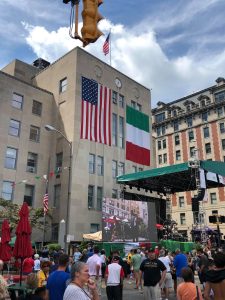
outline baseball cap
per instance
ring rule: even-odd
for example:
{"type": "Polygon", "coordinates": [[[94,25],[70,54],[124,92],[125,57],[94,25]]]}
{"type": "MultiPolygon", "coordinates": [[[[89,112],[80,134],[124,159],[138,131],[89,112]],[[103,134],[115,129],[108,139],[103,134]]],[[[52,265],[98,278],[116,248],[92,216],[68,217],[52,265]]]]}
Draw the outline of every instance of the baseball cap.
{"type": "Polygon", "coordinates": [[[36,259],[38,259],[39,258],[39,254],[35,254],[34,257],[36,259]]]}

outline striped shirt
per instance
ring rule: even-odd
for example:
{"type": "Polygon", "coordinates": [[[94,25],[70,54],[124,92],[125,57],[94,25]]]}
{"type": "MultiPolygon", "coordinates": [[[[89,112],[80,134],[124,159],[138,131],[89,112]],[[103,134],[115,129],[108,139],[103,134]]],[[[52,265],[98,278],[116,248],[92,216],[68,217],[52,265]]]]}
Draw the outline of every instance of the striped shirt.
{"type": "Polygon", "coordinates": [[[85,290],[85,291],[83,290],[79,287],[73,284],[69,284],[71,285],[68,285],[65,291],[63,298],[63,300],[88,300],[92,299],[92,297],[89,293],[89,292],[85,290]]]}

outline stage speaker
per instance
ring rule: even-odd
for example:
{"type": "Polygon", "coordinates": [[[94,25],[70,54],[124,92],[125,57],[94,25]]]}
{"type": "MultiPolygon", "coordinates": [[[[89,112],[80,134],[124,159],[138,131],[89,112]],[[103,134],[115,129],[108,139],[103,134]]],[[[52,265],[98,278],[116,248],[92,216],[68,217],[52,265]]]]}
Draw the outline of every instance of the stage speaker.
{"type": "MultiPolygon", "coordinates": [[[[160,222],[163,222],[166,220],[166,200],[162,199],[160,199],[159,216],[160,214],[160,222]]],[[[163,223],[159,223],[161,224],[163,223]]]]}

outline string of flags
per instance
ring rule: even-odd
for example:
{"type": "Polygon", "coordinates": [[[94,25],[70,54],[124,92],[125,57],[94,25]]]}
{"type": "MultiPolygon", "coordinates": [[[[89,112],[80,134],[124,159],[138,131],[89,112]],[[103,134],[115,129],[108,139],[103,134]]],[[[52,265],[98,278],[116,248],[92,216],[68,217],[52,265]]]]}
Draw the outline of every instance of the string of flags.
{"type": "MultiPolygon", "coordinates": [[[[34,178],[32,179],[39,180],[43,180],[47,181],[47,180],[52,178],[55,174],[56,176],[58,175],[62,172],[62,168],[63,170],[68,169],[68,167],[60,168],[62,167],[58,167],[53,171],[51,171],[47,174],[42,175],[38,175],[34,176],[34,178]]],[[[14,188],[16,185],[23,184],[27,184],[25,183],[32,181],[29,179],[24,179],[18,182],[12,182],[11,186],[14,188]]]]}

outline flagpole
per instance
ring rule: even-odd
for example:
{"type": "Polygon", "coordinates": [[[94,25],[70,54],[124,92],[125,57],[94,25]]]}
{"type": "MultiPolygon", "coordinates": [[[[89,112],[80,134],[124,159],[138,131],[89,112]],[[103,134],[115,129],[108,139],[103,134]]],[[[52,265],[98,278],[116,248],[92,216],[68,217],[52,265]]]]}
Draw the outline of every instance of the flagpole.
{"type": "MultiPolygon", "coordinates": [[[[46,227],[45,229],[46,225],[46,214],[44,206],[44,205],[43,203],[44,215],[43,229],[43,233],[42,248],[43,248],[45,241],[46,229],[45,231],[46,227]]],[[[48,192],[48,177],[46,180],[45,191],[45,193],[44,198],[45,196],[48,192]]]]}
{"type": "Polygon", "coordinates": [[[111,65],[111,27],[110,29],[110,33],[109,31],[110,37],[110,67],[111,65]]]}

